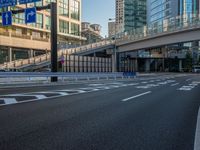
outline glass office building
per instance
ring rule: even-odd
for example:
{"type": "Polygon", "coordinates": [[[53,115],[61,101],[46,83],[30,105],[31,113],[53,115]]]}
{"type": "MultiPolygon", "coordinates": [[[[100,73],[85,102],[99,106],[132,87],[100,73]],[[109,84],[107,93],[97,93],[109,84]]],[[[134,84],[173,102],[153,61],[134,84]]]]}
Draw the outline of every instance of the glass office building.
{"type": "Polygon", "coordinates": [[[124,30],[127,31],[128,31],[145,26],[146,24],[146,0],[124,0],[124,30]]]}
{"type": "Polygon", "coordinates": [[[195,15],[199,14],[199,0],[179,0],[178,7],[179,5],[179,10],[178,14],[181,15],[186,15],[188,16],[195,15]]]}
{"type": "Polygon", "coordinates": [[[195,15],[199,14],[199,0],[148,0],[147,3],[147,20],[148,24],[159,24],[164,21],[163,20],[173,17],[186,15],[188,16],[195,15]]]}

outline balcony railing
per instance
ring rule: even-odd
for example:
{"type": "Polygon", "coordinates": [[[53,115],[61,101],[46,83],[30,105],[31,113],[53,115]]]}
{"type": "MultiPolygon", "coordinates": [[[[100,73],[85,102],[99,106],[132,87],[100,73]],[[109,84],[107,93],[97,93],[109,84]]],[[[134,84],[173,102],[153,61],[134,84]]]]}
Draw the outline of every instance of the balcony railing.
{"type": "Polygon", "coordinates": [[[31,36],[23,34],[11,33],[11,36],[14,37],[25,39],[31,39],[31,36]]]}

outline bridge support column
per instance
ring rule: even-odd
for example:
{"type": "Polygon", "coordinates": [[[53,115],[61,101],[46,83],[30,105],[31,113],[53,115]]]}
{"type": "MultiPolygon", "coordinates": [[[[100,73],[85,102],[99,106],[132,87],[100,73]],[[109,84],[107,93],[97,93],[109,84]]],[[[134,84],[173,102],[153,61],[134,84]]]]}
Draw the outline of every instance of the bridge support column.
{"type": "Polygon", "coordinates": [[[199,58],[198,54],[199,56],[198,52],[199,46],[199,41],[193,41],[192,44],[192,58],[193,62],[192,60],[193,65],[197,64],[199,59],[199,58]]]}
{"type": "Polygon", "coordinates": [[[145,72],[150,72],[150,59],[146,59],[145,62],[145,72]]]}
{"type": "Polygon", "coordinates": [[[12,56],[12,49],[13,48],[9,47],[8,52],[8,60],[9,62],[13,61],[12,56]]]}
{"type": "Polygon", "coordinates": [[[138,59],[136,57],[134,64],[135,66],[134,71],[136,71],[137,73],[138,69],[138,59]]]}
{"type": "Polygon", "coordinates": [[[182,72],[182,60],[179,60],[179,72],[182,72]]]}
{"type": "Polygon", "coordinates": [[[115,54],[112,54],[112,72],[116,72],[116,59],[115,54]]]}
{"type": "Polygon", "coordinates": [[[34,57],[34,51],[31,49],[29,52],[29,58],[34,57]]]}
{"type": "Polygon", "coordinates": [[[158,70],[158,62],[156,58],[155,60],[155,72],[159,71],[158,70]]]}

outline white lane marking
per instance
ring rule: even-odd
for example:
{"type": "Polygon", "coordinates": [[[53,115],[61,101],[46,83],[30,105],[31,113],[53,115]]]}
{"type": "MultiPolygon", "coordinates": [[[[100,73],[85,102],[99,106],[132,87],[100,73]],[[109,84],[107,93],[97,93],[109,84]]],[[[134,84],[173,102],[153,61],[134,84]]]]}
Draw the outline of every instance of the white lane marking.
{"type": "MultiPolygon", "coordinates": [[[[59,90],[59,91],[64,92],[69,92],[80,93],[85,93],[87,91],[81,90],[72,90],[67,89],[63,90],[59,90]]],[[[68,93],[70,94],[72,93],[68,93]]]]}
{"type": "Polygon", "coordinates": [[[197,119],[196,131],[195,136],[194,149],[195,150],[200,150],[200,107],[199,109],[197,119]]]}
{"type": "Polygon", "coordinates": [[[193,79],[188,79],[185,81],[189,81],[193,79]]]}
{"type": "Polygon", "coordinates": [[[172,84],[171,86],[175,86],[181,84],[179,83],[174,83],[176,84],[172,84]]]}
{"type": "Polygon", "coordinates": [[[124,102],[128,101],[132,99],[146,95],[151,93],[151,91],[147,91],[149,92],[142,93],[128,98],[121,100],[124,102]]]}
{"type": "Polygon", "coordinates": [[[69,94],[65,92],[61,92],[57,91],[59,92],[55,91],[50,91],[48,92],[35,92],[38,93],[46,94],[44,93],[49,94],[56,94],[63,95],[64,96],[69,95],[69,94]]]}
{"type": "Polygon", "coordinates": [[[17,100],[14,98],[0,98],[0,100],[4,100],[4,103],[7,104],[13,104],[17,103],[17,100]]]}
{"type": "Polygon", "coordinates": [[[144,84],[149,83],[147,82],[141,82],[144,84]]]}
{"type": "Polygon", "coordinates": [[[44,95],[33,94],[35,93],[31,94],[33,93],[28,93],[30,94],[16,94],[4,95],[7,96],[12,96],[23,97],[27,97],[25,96],[29,97],[27,96],[36,97],[38,99],[44,99],[48,97],[44,95]]]}

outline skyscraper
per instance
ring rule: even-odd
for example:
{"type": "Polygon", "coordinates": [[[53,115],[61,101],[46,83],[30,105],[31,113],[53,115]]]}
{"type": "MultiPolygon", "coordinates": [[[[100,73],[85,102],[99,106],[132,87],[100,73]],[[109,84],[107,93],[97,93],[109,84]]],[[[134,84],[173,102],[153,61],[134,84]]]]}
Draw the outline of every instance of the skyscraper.
{"type": "Polygon", "coordinates": [[[124,0],[124,30],[126,31],[133,30],[133,29],[142,27],[146,25],[146,12],[147,14],[146,8],[147,4],[146,6],[146,0],[124,0]]]}
{"type": "Polygon", "coordinates": [[[164,21],[163,20],[173,17],[187,15],[187,16],[200,13],[199,12],[199,0],[148,0],[147,3],[147,20],[148,24],[160,24],[164,21]]]}
{"type": "Polygon", "coordinates": [[[117,32],[127,31],[142,27],[145,25],[146,25],[146,0],[116,0],[116,18],[117,32]]]}
{"type": "Polygon", "coordinates": [[[122,32],[123,32],[124,28],[124,0],[116,0],[116,22],[115,20],[116,24],[116,29],[117,27],[116,31],[117,33],[122,32]]]}
{"type": "Polygon", "coordinates": [[[178,13],[180,15],[191,15],[191,14],[195,15],[199,13],[199,0],[179,0],[178,5],[179,10],[178,13]]]}

